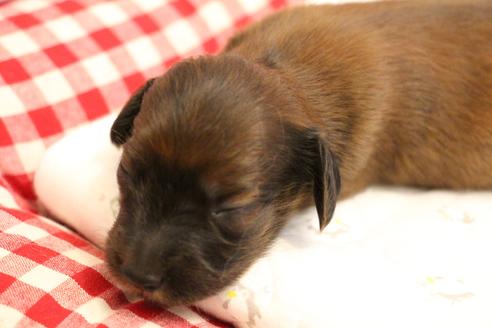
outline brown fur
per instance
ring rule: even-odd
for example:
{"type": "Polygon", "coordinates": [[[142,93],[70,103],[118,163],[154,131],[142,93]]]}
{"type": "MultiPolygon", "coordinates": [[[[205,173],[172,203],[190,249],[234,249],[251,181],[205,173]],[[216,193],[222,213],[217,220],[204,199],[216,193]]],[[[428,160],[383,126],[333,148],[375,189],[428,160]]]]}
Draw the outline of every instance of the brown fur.
{"type": "Polygon", "coordinates": [[[490,188],[492,184],[492,3],[485,1],[473,1],[435,2],[401,2],[298,8],[273,16],[233,39],[227,51],[268,64],[296,82],[296,90],[304,98],[309,114],[321,120],[322,129],[333,151],[338,155],[343,184],[342,195],[349,195],[372,183],[391,183],[430,187],[469,188],[490,188]]]}
{"type": "Polygon", "coordinates": [[[215,293],[238,277],[268,248],[292,213],[314,202],[318,210],[321,229],[329,222],[338,196],[346,197],[372,184],[398,184],[425,187],[464,189],[492,187],[492,2],[478,1],[399,2],[294,8],[269,17],[234,37],[221,55],[187,60],[174,66],[167,74],[150,82],[131,98],[112,128],[112,140],[125,147],[119,172],[122,209],[108,240],[108,262],[119,279],[145,289],[150,298],[166,304],[188,303],[215,293]],[[156,286],[144,287],[150,278],[158,278],[156,286]]]}

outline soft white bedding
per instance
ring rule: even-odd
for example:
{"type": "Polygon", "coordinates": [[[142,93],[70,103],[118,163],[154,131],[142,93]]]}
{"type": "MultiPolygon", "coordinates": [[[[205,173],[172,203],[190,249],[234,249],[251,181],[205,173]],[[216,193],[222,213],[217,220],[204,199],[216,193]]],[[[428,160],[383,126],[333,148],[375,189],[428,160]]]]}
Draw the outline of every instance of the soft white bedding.
{"type": "MultiPolygon", "coordinates": [[[[459,327],[492,328],[492,192],[458,192],[381,188],[372,188],[351,199],[339,202],[333,220],[323,233],[319,233],[315,210],[311,209],[294,217],[268,255],[260,260],[235,284],[226,288],[219,294],[196,304],[201,308],[240,327],[413,327],[459,327]]],[[[109,128],[115,116],[111,116],[101,121],[85,127],[63,139],[48,150],[35,179],[36,190],[43,204],[62,221],[72,226],[99,246],[103,246],[104,239],[117,211],[117,193],[115,172],[120,152],[109,143],[109,128]]]]}

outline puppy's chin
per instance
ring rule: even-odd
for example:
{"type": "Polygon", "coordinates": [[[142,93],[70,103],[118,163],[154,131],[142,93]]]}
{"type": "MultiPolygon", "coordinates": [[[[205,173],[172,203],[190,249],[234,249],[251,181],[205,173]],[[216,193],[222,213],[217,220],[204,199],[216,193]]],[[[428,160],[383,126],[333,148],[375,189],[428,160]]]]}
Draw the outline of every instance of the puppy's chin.
{"type": "Polygon", "coordinates": [[[144,300],[153,304],[158,305],[164,307],[169,307],[173,306],[184,305],[184,303],[173,301],[167,297],[164,291],[160,290],[150,292],[148,291],[143,291],[143,296],[144,300]]]}
{"type": "Polygon", "coordinates": [[[117,281],[116,283],[116,287],[120,289],[125,295],[128,300],[128,301],[133,302],[141,299],[144,298],[144,290],[133,285],[128,283],[117,281]]]}
{"type": "MultiPolygon", "coordinates": [[[[157,298],[154,294],[159,291],[151,292],[147,291],[131,282],[118,272],[113,265],[109,265],[109,272],[113,282],[115,286],[123,292],[129,302],[133,302],[138,301],[142,299],[149,301],[153,303],[157,303],[162,306],[166,306],[165,302],[159,302],[157,298]]],[[[161,297],[160,299],[165,300],[161,297]]]]}
{"type": "Polygon", "coordinates": [[[131,302],[143,300],[152,304],[164,307],[174,306],[178,305],[182,305],[182,303],[171,300],[162,289],[160,289],[153,291],[148,291],[142,288],[135,285],[124,278],[117,274],[111,273],[115,279],[115,283],[116,287],[120,289],[125,295],[127,299],[131,302]]]}

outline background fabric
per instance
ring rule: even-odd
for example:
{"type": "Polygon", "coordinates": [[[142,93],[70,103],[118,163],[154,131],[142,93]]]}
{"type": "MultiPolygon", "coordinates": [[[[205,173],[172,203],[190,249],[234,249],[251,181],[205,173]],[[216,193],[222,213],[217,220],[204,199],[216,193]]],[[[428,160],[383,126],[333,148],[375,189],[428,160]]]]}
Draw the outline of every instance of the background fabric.
{"type": "Polygon", "coordinates": [[[47,1],[28,0],[1,2],[0,7],[0,96],[2,103],[0,121],[0,158],[1,182],[21,203],[34,201],[36,197],[32,188],[32,176],[47,146],[72,128],[115,110],[120,109],[131,93],[148,78],[161,74],[174,63],[185,57],[200,54],[217,52],[227,39],[236,29],[261,16],[295,1],[277,0],[257,0],[209,1],[205,0],[149,1],[102,1],[98,0],[76,1],[47,1]]]}
{"type": "MultiPolygon", "coordinates": [[[[166,0],[158,1],[136,0],[129,1],[75,0],[23,0],[19,1],[0,1],[0,327],[78,326],[139,327],[171,326],[176,327],[221,327],[226,326],[191,308],[161,310],[142,303],[128,303],[125,297],[112,283],[104,269],[102,252],[71,231],[36,214],[39,209],[32,182],[34,173],[48,146],[75,128],[121,108],[132,92],[150,77],[161,74],[174,63],[187,56],[217,52],[232,33],[255,19],[286,6],[301,2],[293,0],[166,0]]],[[[82,202],[80,206],[91,206],[82,202]]]]}

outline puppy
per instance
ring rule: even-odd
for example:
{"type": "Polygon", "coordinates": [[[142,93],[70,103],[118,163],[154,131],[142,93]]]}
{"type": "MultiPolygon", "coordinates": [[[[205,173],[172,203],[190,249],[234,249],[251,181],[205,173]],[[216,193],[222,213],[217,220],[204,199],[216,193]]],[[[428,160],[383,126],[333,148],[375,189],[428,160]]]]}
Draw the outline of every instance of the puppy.
{"type": "Polygon", "coordinates": [[[112,126],[111,140],[124,148],[118,171],[121,209],[107,241],[107,261],[120,283],[142,292],[149,299],[164,305],[188,304],[218,292],[239,277],[259,257],[264,253],[294,212],[315,203],[321,230],[330,222],[336,201],[375,183],[441,188],[492,188],[492,3],[488,1],[397,2],[294,8],[269,17],[232,38],[222,54],[186,60],[174,66],[164,75],[149,81],[132,96],[112,126]]]}

